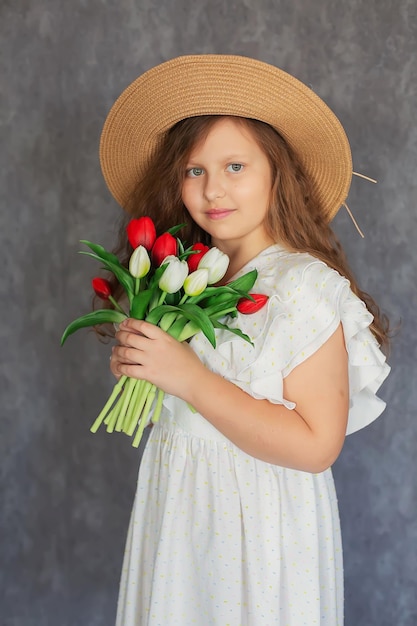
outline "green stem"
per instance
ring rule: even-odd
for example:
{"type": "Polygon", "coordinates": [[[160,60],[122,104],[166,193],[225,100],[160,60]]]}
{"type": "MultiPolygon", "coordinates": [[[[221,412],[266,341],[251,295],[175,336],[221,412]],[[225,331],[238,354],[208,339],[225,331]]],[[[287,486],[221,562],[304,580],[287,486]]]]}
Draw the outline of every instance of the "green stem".
{"type": "Polygon", "coordinates": [[[124,384],[127,379],[127,376],[122,376],[116,384],[113,390],[111,395],[100,413],[93,424],[90,429],[91,432],[96,433],[99,427],[103,421],[113,404],[115,400],[119,394],[124,384]]]}
{"type": "Polygon", "coordinates": [[[108,427],[112,428],[113,424],[113,430],[107,430],[107,432],[113,432],[114,428],[120,415],[121,408],[129,382],[128,378],[123,388],[121,393],[117,399],[113,407],[104,420],[104,424],[108,427]]]}
{"type": "Polygon", "coordinates": [[[129,404],[133,393],[135,388],[136,379],[128,378],[127,382],[124,389],[123,393],[119,401],[120,406],[120,410],[115,428],[116,432],[122,432],[123,426],[127,413],[129,404]]]}
{"type": "Polygon", "coordinates": [[[153,415],[152,416],[152,421],[155,425],[159,420],[163,402],[163,399],[165,394],[163,390],[158,388],[158,392],[157,399],[153,415]]]}
{"type": "Polygon", "coordinates": [[[176,321],[170,327],[167,332],[170,335],[176,339],[178,339],[183,331],[184,327],[190,322],[186,318],[181,315],[176,319],[176,321]]]}
{"type": "Polygon", "coordinates": [[[148,306],[148,313],[152,311],[158,304],[159,298],[158,293],[160,290],[156,288],[152,295],[148,306]]]}
{"type": "Polygon", "coordinates": [[[107,426],[112,423],[116,423],[119,415],[122,402],[123,394],[123,390],[122,393],[117,400],[115,404],[104,420],[104,424],[107,426]]]}
{"type": "MultiPolygon", "coordinates": [[[[111,434],[114,430],[119,412],[115,407],[111,412],[108,417],[106,421],[107,426],[106,431],[111,434]]],[[[120,404],[120,399],[119,402],[120,404]]]]}
{"type": "Polygon", "coordinates": [[[134,388],[131,398],[126,416],[123,425],[123,432],[127,434],[131,423],[136,424],[138,419],[137,410],[137,406],[138,398],[141,392],[146,381],[139,379],[134,388]]]}
{"type": "Polygon", "coordinates": [[[213,310],[217,307],[214,304],[213,307],[206,307],[205,311],[209,317],[214,319],[218,319],[227,315],[227,314],[232,312],[236,310],[236,306],[231,306],[227,308],[223,309],[219,311],[213,310]],[[209,310],[212,309],[212,311],[209,310]]]}
{"type": "Polygon", "coordinates": [[[188,339],[193,336],[198,332],[200,331],[200,326],[194,322],[193,321],[189,321],[184,327],[178,337],[178,341],[182,342],[188,339]]]}
{"type": "Polygon", "coordinates": [[[114,424],[114,428],[117,432],[117,425],[122,418],[121,409],[123,401],[123,393],[113,408],[111,412],[104,422],[108,425],[112,422],[114,424]]]}
{"type": "Polygon", "coordinates": [[[115,308],[116,309],[127,317],[127,315],[126,313],[121,307],[118,303],[113,297],[114,296],[109,296],[109,300],[113,305],[115,308]]]}
{"type": "Polygon", "coordinates": [[[147,396],[146,402],[142,413],[137,431],[131,446],[138,447],[142,438],[143,432],[148,423],[148,416],[155,397],[156,391],[155,385],[152,385],[147,396]]]}
{"type": "Polygon", "coordinates": [[[158,300],[158,306],[162,305],[164,302],[166,298],[167,294],[167,292],[162,291],[162,292],[158,300]]]}
{"type": "Polygon", "coordinates": [[[165,331],[169,331],[168,330],[176,320],[178,313],[174,311],[175,312],[166,313],[164,314],[159,323],[160,328],[165,331]]]}
{"type": "Polygon", "coordinates": [[[119,409],[120,402],[120,398],[109,412],[103,422],[107,427],[114,419],[115,414],[119,414],[120,407],[119,409]]]}
{"type": "Polygon", "coordinates": [[[148,394],[152,386],[151,382],[145,381],[142,387],[140,392],[137,406],[135,407],[132,415],[132,419],[128,427],[125,431],[127,435],[132,436],[136,426],[140,418],[142,411],[147,399],[148,394]]]}

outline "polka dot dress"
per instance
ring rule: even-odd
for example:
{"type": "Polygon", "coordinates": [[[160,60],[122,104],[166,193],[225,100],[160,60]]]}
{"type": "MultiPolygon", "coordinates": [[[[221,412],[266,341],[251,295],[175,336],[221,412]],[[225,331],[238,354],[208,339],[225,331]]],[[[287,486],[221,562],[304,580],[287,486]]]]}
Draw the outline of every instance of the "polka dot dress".
{"type": "MultiPolygon", "coordinates": [[[[331,469],[315,474],[274,466],[251,457],[236,447],[199,414],[192,412],[185,402],[167,395],[159,423],[153,427],[141,462],[135,499],[128,534],[119,594],[117,626],[305,626],[335,626],[343,624],[343,571],[339,516],[331,469]]],[[[275,245],[264,251],[240,271],[239,275],[255,267],[259,272],[253,292],[269,294],[268,304],[256,314],[234,318],[227,322],[251,336],[254,346],[225,331],[218,331],[215,351],[200,333],[190,343],[206,366],[228,379],[256,398],[265,398],[293,410],[296,406],[283,397],[283,379],[295,367],[316,351],[342,323],[349,357],[350,394],[349,433],[365,426],[382,412],[385,404],[374,394],[390,371],[369,329],[372,318],[361,301],[351,292],[347,280],[321,262],[306,254],[288,252],[275,245]]]]}

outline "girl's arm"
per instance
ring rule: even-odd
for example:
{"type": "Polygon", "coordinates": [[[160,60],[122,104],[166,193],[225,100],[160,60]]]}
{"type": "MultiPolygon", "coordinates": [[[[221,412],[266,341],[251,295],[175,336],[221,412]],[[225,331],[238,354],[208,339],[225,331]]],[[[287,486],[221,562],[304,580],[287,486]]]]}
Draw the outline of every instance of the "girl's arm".
{"type": "Polygon", "coordinates": [[[257,400],[232,383],[207,369],[187,344],[181,344],[158,328],[145,322],[128,320],[116,336],[121,345],[114,349],[112,360],[112,372],[117,375],[123,374],[148,380],[167,392],[177,396],[189,403],[231,441],[246,453],[269,463],[314,473],[324,471],[335,461],[342,447],[346,431],[349,395],[348,382],[348,360],[341,326],[318,351],[294,369],[284,380],[284,398],[296,403],[296,410],[290,410],[282,405],[273,404],[266,400],[257,400]]]}

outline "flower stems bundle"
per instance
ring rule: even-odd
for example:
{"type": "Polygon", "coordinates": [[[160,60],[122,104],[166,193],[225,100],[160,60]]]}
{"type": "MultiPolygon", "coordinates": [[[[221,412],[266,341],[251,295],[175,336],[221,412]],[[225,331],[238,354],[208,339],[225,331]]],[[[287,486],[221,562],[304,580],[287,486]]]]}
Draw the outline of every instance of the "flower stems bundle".
{"type": "MultiPolygon", "coordinates": [[[[228,327],[222,317],[236,316],[238,310],[244,313],[253,313],[266,303],[267,296],[249,293],[257,277],[257,271],[253,270],[224,286],[215,286],[225,275],[230,259],[217,248],[198,243],[186,249],[183,242],[174,236],[183,225],[177,226],[157,237],[154,224],[149,216],[129,221],[127,234],[133,249],[128,268],[123,266],[117,257],[100,246],[85,240],[81,241],[90,249],[83,253],[100,262],[102,266],[114,275],[126,294],[130,311],[125,311],[113,297],[109,280],[97,277],[91,282],[95,293],[104,300],[109,300],[114,308],[100,309],[78,318],[68,325],[63,334],[61,344],[72,334],[80,328],[107,323],[119,324],[128,317],[147,321],[158,326],[179,341],[186,341],[199,332],[203,332],[212,346],[216,347],[215,328],[227,330],[250,342],[250,338],[238,329],[228,327]]],[[[118,381],[105,405],[91,427],[94,434],[104,422],[108,433],[122,432],[131,437],[133,446],[139,446],[144,429],[149,423],[158,421],[162,407],[164,392],[149,382],[122,376],[118,381]]]]}

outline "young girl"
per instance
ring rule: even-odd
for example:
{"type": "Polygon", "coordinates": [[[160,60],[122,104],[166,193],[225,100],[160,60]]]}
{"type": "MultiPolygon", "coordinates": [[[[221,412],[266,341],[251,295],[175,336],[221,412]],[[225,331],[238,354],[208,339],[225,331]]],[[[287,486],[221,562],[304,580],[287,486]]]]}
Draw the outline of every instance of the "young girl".
{"type": "MultiPolygon", "coordinates": [[[[141,462],[122,573],[117,620],[119,626],[229,625],[334,626],[343,624],[343,567],[338,509],[330,465],[338,458],[345,435],[363,427],[380,415],[385,404],[374,395],[390,370],[379,347],[387,344],[388,326],[372,299],[358,288],[329,222],[347,197],[353,172],[348,140],[337,118],[311,90],[281,70],[247,57],[203,55],[177,58],[148,71],[125,90],[111,110],[102,134],[101,162],[109,190],[132,217],[151,215],[160,233],[177,223],[187,223],[180,235],[189,244],[200,241],[216,246],[231,258],[224,283],[256,267],[259,275],[253,291],[270,296],[267,305],[256,313],[227,321],[252,337],[253,346],[227,331],[217,331],[217,349],[213,349],[201,332],[188,343],[180,343],[152,324],[131,319],[121,324],[111,359],[112,374],[145,379],[166,391],[161,420],[152,428],[141,462]]],[[[127,260],[131,252],[122,228],[121,245],[127,260]]]]}

